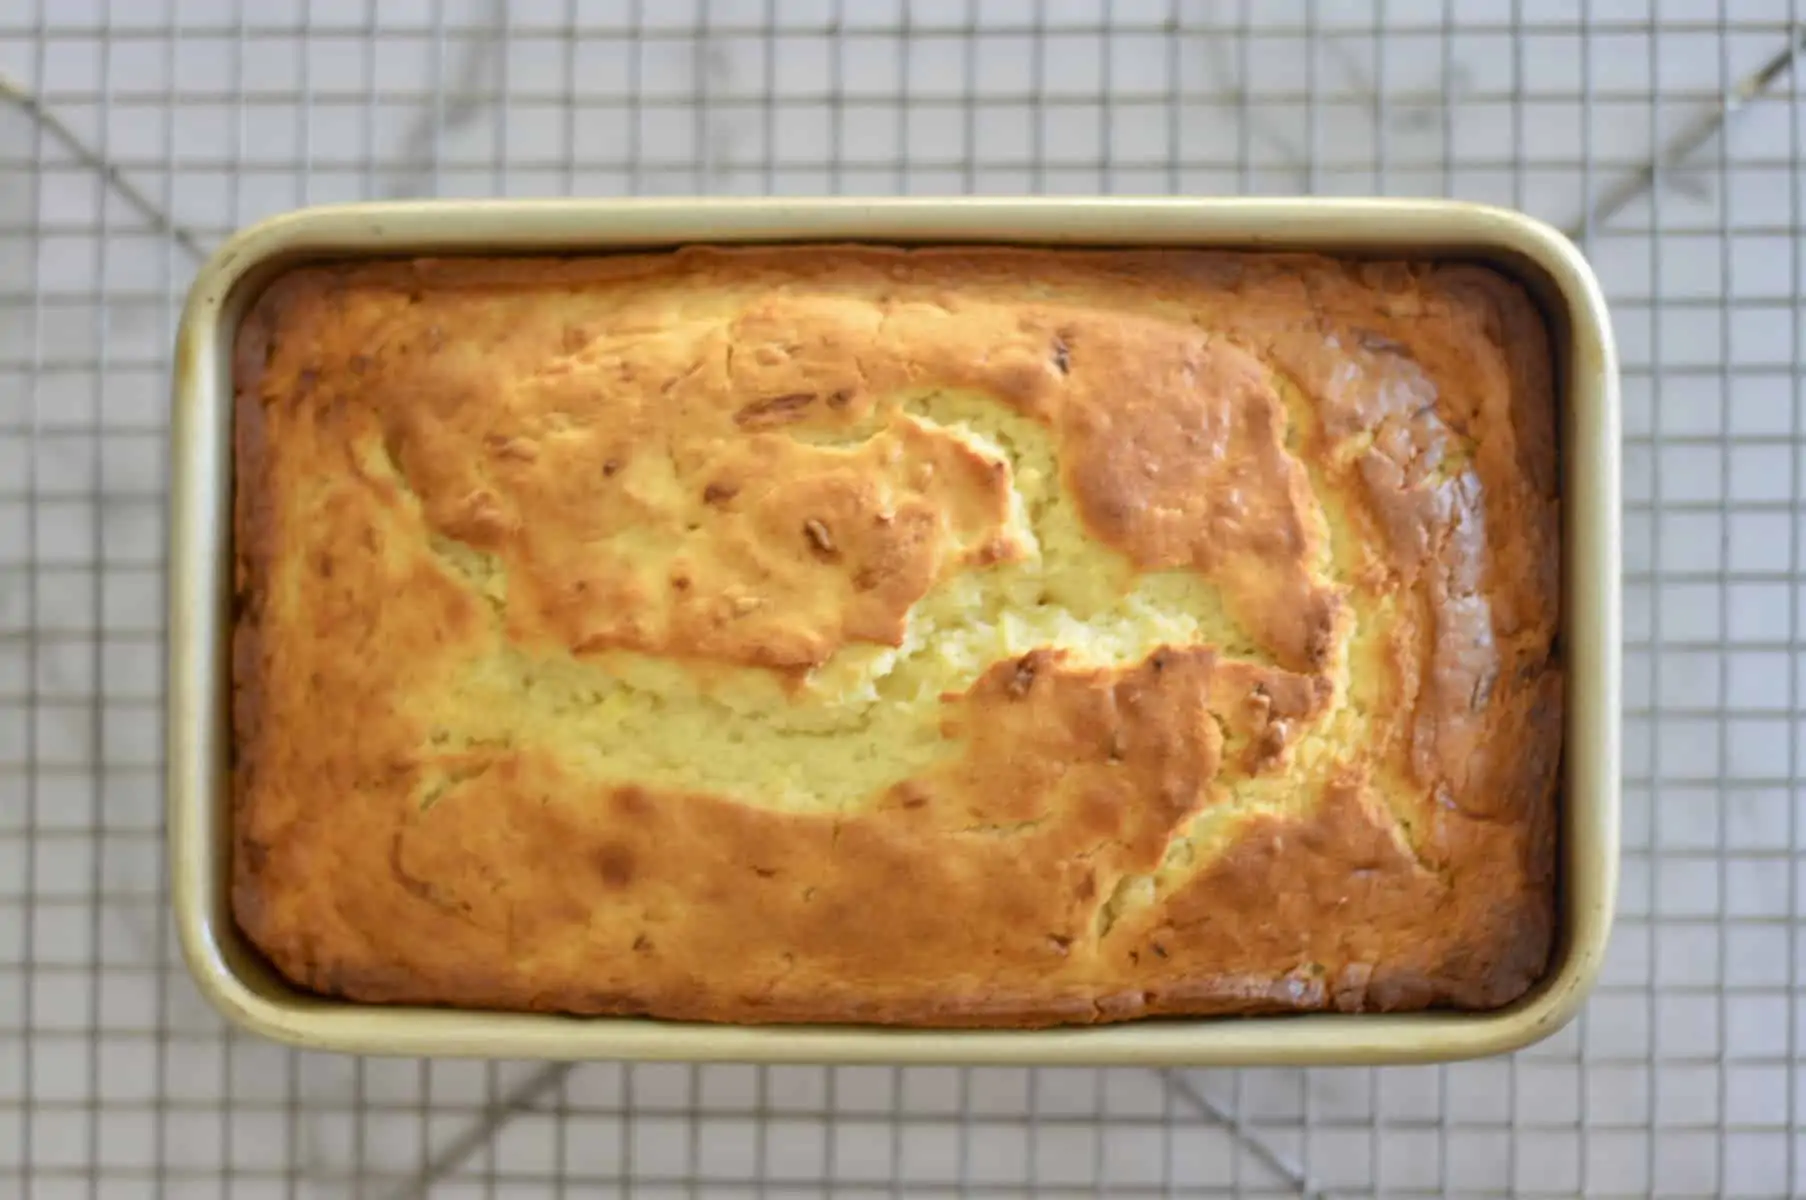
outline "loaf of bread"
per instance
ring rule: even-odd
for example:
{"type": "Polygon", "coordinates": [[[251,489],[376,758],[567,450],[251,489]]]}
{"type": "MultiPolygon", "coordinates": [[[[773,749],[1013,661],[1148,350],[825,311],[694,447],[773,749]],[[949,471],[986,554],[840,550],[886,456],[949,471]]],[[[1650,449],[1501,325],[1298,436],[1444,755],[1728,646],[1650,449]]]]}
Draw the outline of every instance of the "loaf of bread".
{"type": "Polygon", "coordinates": [[[274,281],[242,322],[236,347],[233,899],[238,923],[279,972],[304,989],[355,1000],[721,1021],[1033,1026],[1228,1012],[1500,1007],[1528,991],[1550,957],[1563,688],[1559,646],[1559,496],[1550,346],[1541,317],[1518,285],[1482,266],[1226,253],[814,246],[546,259],[379,262],[300,267],[274,281]]]}

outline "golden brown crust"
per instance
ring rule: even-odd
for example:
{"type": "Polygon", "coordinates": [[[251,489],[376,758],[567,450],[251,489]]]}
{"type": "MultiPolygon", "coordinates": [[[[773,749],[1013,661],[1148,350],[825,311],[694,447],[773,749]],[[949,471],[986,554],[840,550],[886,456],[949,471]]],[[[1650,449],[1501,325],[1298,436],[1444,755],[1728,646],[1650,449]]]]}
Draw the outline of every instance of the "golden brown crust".
{"type": "Polygon", "coordinates": [[[443,261],[301,268],[271,285],[241,326],[236,357],[235,914],[252,941],[299,985],[360,1000],[724,1020],[1028,1026],[1182,1013],[1499,1006],[1524,993],[1544,971],[1552,935],[1554,808],[1562,707],[1553,386],[1543,321],[1518,286],[1483,268],[1237,254],[815,247],[552,260],[443,261]]]}

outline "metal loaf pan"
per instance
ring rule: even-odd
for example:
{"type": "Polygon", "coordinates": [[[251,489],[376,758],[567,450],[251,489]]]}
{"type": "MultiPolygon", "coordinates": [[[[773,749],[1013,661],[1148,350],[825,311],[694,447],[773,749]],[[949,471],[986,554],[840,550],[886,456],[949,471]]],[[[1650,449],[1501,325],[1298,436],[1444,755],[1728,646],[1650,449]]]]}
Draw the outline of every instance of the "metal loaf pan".
{"type": "Polygon", "coordinates": [[[200,989],[232,1022],[293,1045],[348,1052],[524,1058],[1070,1064],[1359,1064],[1456,1059],[1513,1050],[1553,1033],[1575,1014],[1601,966],[1614,907],[1618,863],[1620,630],[1619,399],[1615,351],[1600,288],[1578,249],[1552,228],[1508,210],[1442,201],[1267,199],[828,200],[686,200],[394,203],[313,209],[275,218],[236,235],[198,274],[181,321],[175,359],[169,596],[167,790],[173,902],[184,953],[200,989]],[[379,256],[603,252],[694,243],[826,241],[1311,249],[1348,255],[1460,258],[1487,262],[1525,282],[1541,302],[1554,333],[1562,413],[1565,581],[1563,643],[1570,673],[1562,809],[1560,940],[1550,975],[1529,997],[1500,1012],[1177,1019],[1044,1031],[919,1031],[840,1027],[743,1027],[359,1005],[300,993],[275,976],[238,933],[228,904],[230,645],[232,613],[230,352],[238,320],[263,285],[282,270],[309,259],[379,256]]]}

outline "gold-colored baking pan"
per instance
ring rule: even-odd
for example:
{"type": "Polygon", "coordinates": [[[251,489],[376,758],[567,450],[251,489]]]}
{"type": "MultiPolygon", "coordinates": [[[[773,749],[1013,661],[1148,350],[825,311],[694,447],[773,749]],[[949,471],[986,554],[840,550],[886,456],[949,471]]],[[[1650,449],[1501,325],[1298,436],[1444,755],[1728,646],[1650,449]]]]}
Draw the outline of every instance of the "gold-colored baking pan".
{"type": "Polygon", "coordinates": [[[1263,199],[727,200],[394,203],[313,209],[271,219],[236,236],[202,269],[187,300],[175,357],[169,613],[168,806],[173,899],[184,954],[203,994],[244,1028],[298,1045],[349,1052],[421,1055],[770,1061],[1158,1064],[1361,1064],[1452,1059],[1506,1051],[1549,1035],[1575,1014],[1601,966],[1615,902],[1619,816],[1619,401],[1615,351],[1599,286],[1578,250],[1557,231],[1513,211],[1442,201],[1263,199]],[[1565,581],[1563,642],[1569,673],[1562,814],[1561,937],[1548,979],[1523,1001],[1499,1012],[1179,1019],[1043,1031],[924,1031],[839,1027],[743,1027],[359,1005],[300,993],[273,974],[235,928],[228,899],[230,646],[232,611],[230,352],[236,324],[263,283],[306,259],[461,253],[594,252],[691,244],[816,240],[910,243],[1011,243],[1317,250],[1342,254],[1481,259],[1526,282],[1548,314],[1559,354],[1562,416],[1565,581]]]}

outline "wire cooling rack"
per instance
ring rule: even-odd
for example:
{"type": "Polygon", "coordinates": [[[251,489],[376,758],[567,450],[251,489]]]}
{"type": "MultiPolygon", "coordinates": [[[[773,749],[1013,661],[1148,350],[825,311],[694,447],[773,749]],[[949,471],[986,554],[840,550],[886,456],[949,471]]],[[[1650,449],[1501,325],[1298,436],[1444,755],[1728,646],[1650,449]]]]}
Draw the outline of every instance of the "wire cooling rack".
{"type": "Polygon", "coordinates": [[[1613,0],[1389,0],[1385,3],[801,0],[460,3],[450,0],[0,0],[0,1194],[34,1197],[1005,1195],[1627,1194],[1777,1196],[1806,1192],[1801,911],[1806,703],[1800,92],[1801,0],[1642,4],[1613,0]],[[1573,230],[1599,268],[1612,302],[1626,368],[1626,852],[1621,922],[1602,987],[1577,1025],[1516,1058],[1441,1068],[1287,1071],[824,1069],[367,1061],[288,1051],[230,1034],[196,997],[174,957],[160,848],[161,562],[168,357],[177,301],[200,256],[238,224],[300,203],[391,195],[972,192],[1449,194],[1522,206],[1573,230]]]}

